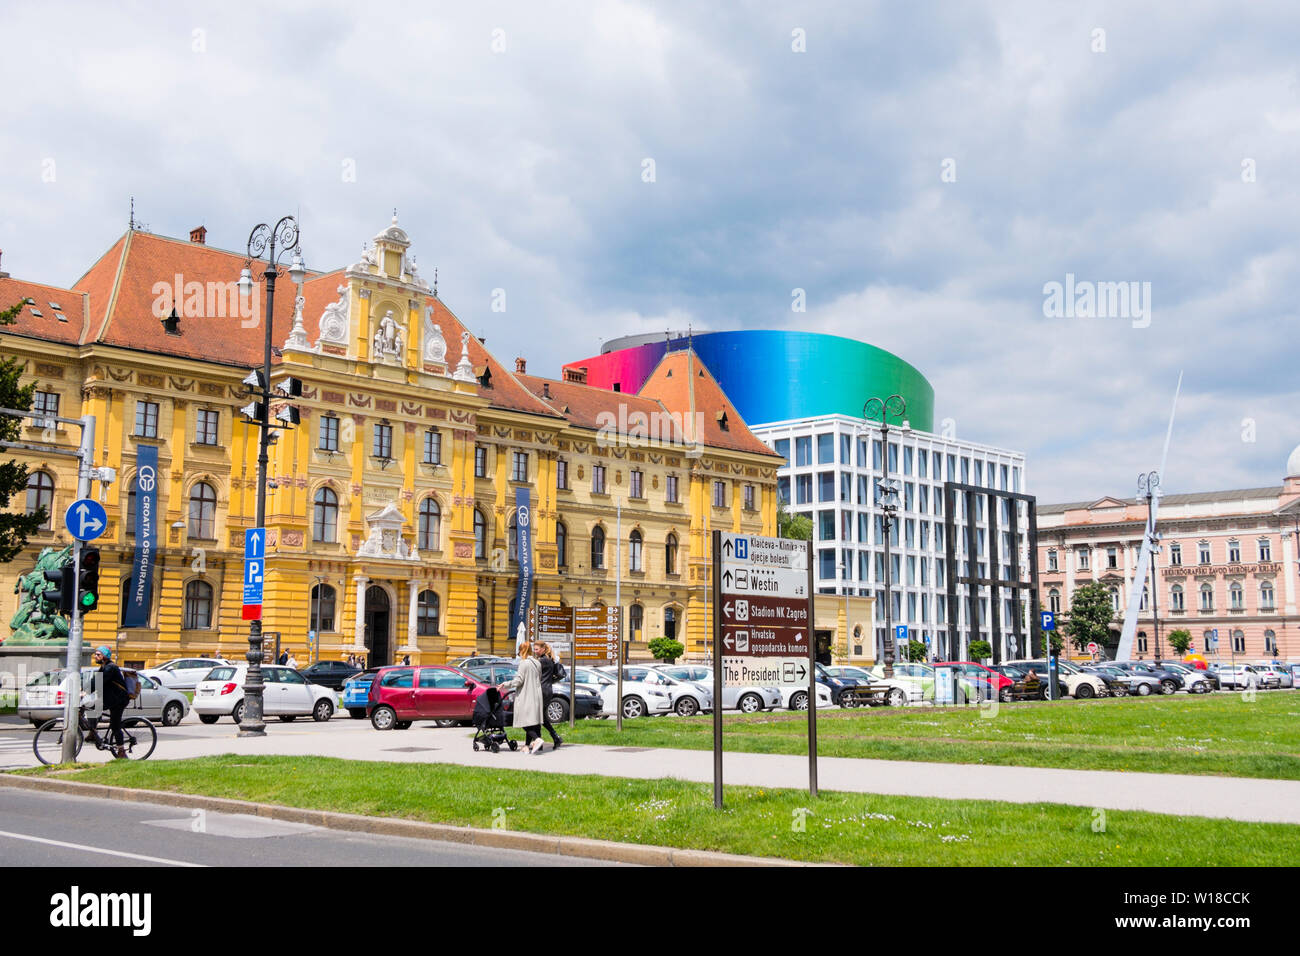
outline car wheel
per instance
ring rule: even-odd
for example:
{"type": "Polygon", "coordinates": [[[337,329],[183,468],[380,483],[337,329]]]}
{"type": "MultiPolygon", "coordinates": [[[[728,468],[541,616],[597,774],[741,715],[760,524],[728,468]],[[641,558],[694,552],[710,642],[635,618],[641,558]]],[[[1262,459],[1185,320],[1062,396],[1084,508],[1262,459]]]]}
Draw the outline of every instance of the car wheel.
{"type": "Polygon", "coordinates": [[[184,716],[184,708],[178,701],[172,701],[164,707],[161,717],[161,721],[164,726],[171,727],[177,726],[182,720],[184,716]]]}
{"type": "Polygon", "coordinates": [[[805,711],[808,709],[808,695],[806,691],[801,691],[792,695],[790,706],[792,710],[805,711]]]}
{"type": "Polygon", "coordinates": [[[1001,703],[1006,703],[1011,702],[1012,698],[1011,687],[1004,687],[999,692],[998,696],[1001,703]]]}
{"type": "Polygon", "coordinates": [[[887,701],[889,706],[898,707],[906,706],[907,701],[907,697],[904,691],[899,688],[894,688],[889,691],[887,701]]]}
{"type": "Polygon", "coordinates": [[[1172,695],[1177,691],[1178,687],[1177,683],[1171,679],[1166,679],[1161,681],[1161,692],[1167,695],[1172,695]]]}
{"type": "Polygon", "coordinates": [[[219,718],[219,715],[213,714],[199,714],[199,720],[204,724],[215,724],[219,718]]]}
{"type": "Polygon", "coordinates": [[[348,708],[349,716],[355,719],[365,719],[366,713],[364,708],[348,708]]]}
{"type": "Polygon", "coordinates": [[[334,712],[334,704],[327,698],[322,698],[316,702],[312,714],[313,720],[319,722],[325,722],[330,720],[334,712]]]}
{"type": "Polygon", "coordinates": [[[1151,689],[1150,685],[1146,683],[1142,683],[1137,686],[1137,696],[1147,696],[1151,694],[1151,689]]]}
{"type": "Polygon", "coordinates": [[[234,720],[237,724],[242,723],[245,711],[245,703],[242,699],[234,708],[231,715],[234,720]]]}
{"type": "Polygon", "coordinates": [[[1078,686],[1075,693],[1076,698],[1081,699],[1089,699],[1095,697],[1095,690],[1090,684],[1084,683],[1078,686]]]}
{"type": "Polygon", "coordinates": [[[392,730],[397,722],[395,712],[391,707],[385,706],[375,707],[371,717],[372,726],[377,730],[384,731],[392,730]]]}
{"type": "Polygon", "coordinates": [[[634,696],[630,696],[623,699],[623,715],[625,718],[632,719],[643,717],[646,712],[646,706],[640,698],[634,696]]]}
{"type": "Polygon", "coordinates": [[[435,726],[441,728],[448,728],[458,726],[459,721],[455,719],[438,719],[434,721],[435,726]]]}
{"type": "Polygon", "coordinates": [[[1051,697],[1050,692],[1050,688],[1045,685],[1040,692],[1040,699],[1044,701],[1050,701],[1051,697]]]}
{"type": "Polygon", "coordinates": [[[296,715],[279,715],[278,718],[281,722],[291,722],[295,720],[296,715]]]}
{"type": "Polygon", "coordinates": [[[758,695],[751,693],[746,693],[738,700],[738,709],[745,714],[753,714],[763,709],[763,703],[758,695]]]}
{"type": "Polygon", "coordinates": [[[555,697],[547,704],[546,715],[549,722],[553,724],[558,724],[568,719],[568,706],[562,698],[555,697]]]}

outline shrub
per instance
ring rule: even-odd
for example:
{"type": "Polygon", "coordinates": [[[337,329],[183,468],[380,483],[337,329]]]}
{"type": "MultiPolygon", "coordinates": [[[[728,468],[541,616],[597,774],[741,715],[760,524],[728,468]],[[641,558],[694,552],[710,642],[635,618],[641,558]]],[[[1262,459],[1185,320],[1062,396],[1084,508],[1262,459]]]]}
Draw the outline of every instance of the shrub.
{"type": "Polygon", "coordinates": [[[671,664],[684,653],[684,645],[680,642],[668,637],[658,637],[649,642],[648,647],[652,655],[657,659],[671,664]]]}

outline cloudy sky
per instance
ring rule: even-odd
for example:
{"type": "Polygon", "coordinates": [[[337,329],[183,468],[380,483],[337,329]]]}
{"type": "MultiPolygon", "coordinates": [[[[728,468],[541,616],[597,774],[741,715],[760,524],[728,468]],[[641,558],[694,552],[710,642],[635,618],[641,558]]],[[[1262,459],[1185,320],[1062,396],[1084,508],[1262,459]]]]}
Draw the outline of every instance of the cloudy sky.
{"type": "Polygon", "coordinates": [[[151,231],[181,237],[205,223],[210,244],[240,250],[255,223],[299,212],[308,264],[324,270],[348,264],[397,209],[426,276],[438,267],[442,297],[504,362],[524,354],[531,372],[551,375],[614,335],[672,329],[802,328],[856,337],[900,354],[927,375],[936,388],[936,419],[953,418],[958,436],[1025,451],[1031,488],[1045,502],[1134,493],[1137,473],[1156,467],[1176,379],[1186,375],[1165,485],[1169,492],[1275,485],[1300,437],[1296,306],[1300,271],[1300,81],[1295,53],[1300,7],[1293,3],[1110,2],[794,3],[609,2],[68,4],[8,2],[0,68],[0,239],[4,270],[24,279],[69,285],[126,229],[130,196],[151,231]],[[1045,283],[1149,282],[1150,318],[1045,316],[1045,283]],[[792,289],[805,289],[807,312],[792,312],[792,289]],[[505,289],[505,312],[492,312],[494,289],[505,289]]]}

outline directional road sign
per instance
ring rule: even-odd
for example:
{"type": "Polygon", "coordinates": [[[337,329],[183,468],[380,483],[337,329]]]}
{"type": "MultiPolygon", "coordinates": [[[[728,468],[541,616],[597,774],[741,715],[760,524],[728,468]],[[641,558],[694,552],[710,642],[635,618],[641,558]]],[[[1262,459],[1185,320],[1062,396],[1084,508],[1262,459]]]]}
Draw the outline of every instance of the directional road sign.
{"type": "Polygon", "coordinates": [[[252,528],[245,531],[245,542],[242,620],[260,620],[262,616],[263,588],[265,569],[265,546],[266,532],[265,528],[252,528]]]}
{"type": "Polygon", "coordinates": [[[576,607],[572,609],[574,652],[574,661],[586,663],[617,663],[619,658],[620,618],[618,608],[597,605],[589,607],[576,607]]]}
{"type": "Polygon", "coordinates": [[[807,685],[811,604],[808,588],[808,566],[807,545],[802,541],[746,535],[724,534],[720,536],[721,555],[719,584],[720,638],[724,684],[729,686],[758,683],[762,686],[807,685]]]}
{"type": "Polygon", "coordinates": [[[94,540],[99,537],[107,527],[107,514],[103,506],[93,499],[85,498],[74,501],[65,512],[65,525],[74,538],[84,541],[94,540]]]}

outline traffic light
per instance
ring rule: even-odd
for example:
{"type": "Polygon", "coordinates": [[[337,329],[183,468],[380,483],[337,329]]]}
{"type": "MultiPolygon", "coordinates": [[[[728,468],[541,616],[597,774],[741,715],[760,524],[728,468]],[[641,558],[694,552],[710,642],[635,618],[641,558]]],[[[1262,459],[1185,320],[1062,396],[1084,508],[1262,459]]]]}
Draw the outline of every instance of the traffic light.
{"type": "MultiPolygon", "coordinates": [[[[85,547],[82,551],[80,562],[80,576],[76,599],[80,609],[83,614],[92,610],[97,606],[99,595],[99,581],[100,549],[93,547],[85,547]]],[[[72,569],[68,569],[69,576],[72,569]]]]}
{"type": "Polygon", "coordinates": [[[75,589],[71,564],[58,568],[43,571],[45,580],[51,585],[41,594],[42,610],[46,615],[51,617],[56,613],[70,614],[75,600],[75,589]]]}

